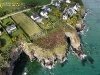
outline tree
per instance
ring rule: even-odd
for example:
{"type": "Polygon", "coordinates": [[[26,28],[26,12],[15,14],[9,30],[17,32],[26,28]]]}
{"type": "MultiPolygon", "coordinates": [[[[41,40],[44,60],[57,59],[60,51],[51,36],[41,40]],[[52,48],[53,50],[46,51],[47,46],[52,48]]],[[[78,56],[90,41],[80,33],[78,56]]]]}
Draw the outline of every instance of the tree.
{"type": "Polygon", "coordinates": [[[59,10],[56,10],[53,12],[54,16],[59,17],[60,17],[61,13],[59,10]]]}
{"type": "Polygon", "coordinates": [[[72,21],[69,17],[67,20],[67,23],[72,24],[72,21]]]}

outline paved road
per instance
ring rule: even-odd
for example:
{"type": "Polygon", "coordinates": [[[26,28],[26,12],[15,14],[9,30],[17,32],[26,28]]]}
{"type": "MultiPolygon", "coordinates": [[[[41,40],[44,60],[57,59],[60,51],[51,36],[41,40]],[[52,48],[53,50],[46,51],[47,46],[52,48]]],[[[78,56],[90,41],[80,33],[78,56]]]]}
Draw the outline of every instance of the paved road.
{"type": "Polygon", "coordinates": [[[24,10],[14,13],[9,14],[0,18],[0,20],[4,19],[10,16],[12,16],[19,13],[25,12],[30,10],[31,9],[27,9],[25,10],[24,10]]]}

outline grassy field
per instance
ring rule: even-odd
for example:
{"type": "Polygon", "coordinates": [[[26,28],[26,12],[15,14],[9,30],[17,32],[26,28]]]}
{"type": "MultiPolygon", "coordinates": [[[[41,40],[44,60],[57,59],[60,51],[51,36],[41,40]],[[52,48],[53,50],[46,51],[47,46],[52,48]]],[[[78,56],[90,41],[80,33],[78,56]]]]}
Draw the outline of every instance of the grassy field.
{"type": "Polygon", "coordinates": [[[37,33],[41,32],[41,30],[35,22],[30,18],[23,13],[19,13],[21,14],[17,14],[13,16],[12,17],[19,26],[30,36],[35,35],[33,34],[37,33]]]}
{"type": "Polygon", "coordinates": [[[8,18],[6,18],[2,20],[2,24],[5,28],[6,27],[10,25],[14,24],[14,23],[9,16],[8,18]]]}
{"type": "MultiPolygon", "coordinates": [[[[4,29],[6,29],[7,26],[12,26],[10,25],[15,24],[16,25],[13,20],[9,17],[4,19],[3,19],[1,24],[2,24],[4,29]]],[[[20,35],[20,34],[24,34],[24,33],[17,25],[17,30],[13,32],[10,34],[8,34],[12,37],[16,37],[20,35]]]]}
{"type": "Polygon", "coordinates": [[[1,6],[3,4],[2,9],[1,7],[0,9],[0,12],[9,11],[7,12],[12,12],[12,10],[15,10],[24,6],[24,4],[35,3],[36,7],[38,5],[42,5],[47,4],[51,2],[51,0],[42,0],[44,1],[40,0],[0,0],[0,2],[1,6]],[[17,3],[21,6],[9,6],[5,5],[2,3],[10,3],[13,4],[13,3],[17,3]],[[21,3],[22,3],[22,4],[21,5],[21,3]]]}
{"type": "Polygon", "coordinates": [[[4,3],[6,2],[10,3],[8,2],[13,3],[28,3],[32,2],[38,4],[36,5],[41,5],[50,3],[52,1],[50,0],[42,0],[44,1],[40,0],[0,0],[0,3],[4,3]]]}
{"type": "Polygon", "coordinates": [[[10,37],[5,33],[7,32],[3,31],[1,37],[0,35],[0,40],[1,40],[3,48],[2,46],[1,50],[3,51],[6,51],[8,47],[12,45],[12,43],[10,37]]]}

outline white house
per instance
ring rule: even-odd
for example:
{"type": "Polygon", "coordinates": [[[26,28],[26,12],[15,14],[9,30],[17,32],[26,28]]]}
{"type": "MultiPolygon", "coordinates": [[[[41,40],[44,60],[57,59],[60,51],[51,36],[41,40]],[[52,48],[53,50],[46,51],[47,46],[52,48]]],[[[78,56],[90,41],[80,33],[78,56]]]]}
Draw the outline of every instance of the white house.
{"type": "Polygon", "coordinates": [[[44,6],[40,9],[47,11],[47,12],[51,12],[53,10],[47,7],[48,6],[44,6]]]}
{"type": "Polygon", "coordinates": [[[39,13],[41,14],[40,15],[46,18],[48,18],[48,12],[47,11],[43,11],[39,13]]]}
{"type": "Polygon", "coordinates": [[[34,14],[30,17],[35,21],[41,17],[36,13],[37,14],[34,14]]]}
{"type": "Polygon", "coordinates": [[[17,29],[15,25],[10,25],[12,26],[8,26],[6,29],[7,32],[10,33],[15,30],[17,29]]]}
{"type": "Polygon", "coordinates": [[[59,7],[60,5],[59,1],[53,1],[52,5],[59,7]]]}
{"type": "Polygon", "coordinates": [[[64,15],[63,13],[63,20],[67,20],[68,18],[68,16],[67,11],[64,15]]]}
{"type": "Polygon", "coordinates": [[[71,3],[71,1],[70,0],[66,0],[66,3],[71,3]]]}
{"type": "Polygon", "coordinates": [[[40,12],[40,15],[46,18],[48,18],[48,12],[49,12],[53,11],[49,8],[47,7],[43,8],[42,9],[44,10],[40,12]]]}
{"type": "Polygon", "coordinates": [[[61,3],[65,0],[58,0],[59,3],[61,3]]]}
{"type": "Polygon", "coordinates": [[[72,8],[77,11],[78,11],[78,10],[80,7],[79,3],[75,3],[77,4],[72,8]]]}
{"type": "Polygon", "coordinates": [[[72,8],[69,8],[67,11],[67,12],[70,16],[74,16],[72,15],[78,13],[72,8]]]}

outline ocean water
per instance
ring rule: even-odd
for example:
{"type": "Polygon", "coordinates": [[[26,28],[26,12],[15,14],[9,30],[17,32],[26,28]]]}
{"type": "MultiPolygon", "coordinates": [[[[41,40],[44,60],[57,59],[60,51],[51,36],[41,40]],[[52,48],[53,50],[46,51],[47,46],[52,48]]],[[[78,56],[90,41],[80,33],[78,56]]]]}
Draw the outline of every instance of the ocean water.
{"type": "Polygon", "coordinates": [[[51,70],[45,68],[41,68],[43,67],[36,61],[32,62],[28,61],[30,60],[25,58],[27,57],[22,56],[24,57],[20,58],[24,60],[20,60],[16,67],[15,66],[14,74],[12,75],[23,75],[24,72],[27,72],[27,75],[100,75],[100,0],[83,0],[83,2],[88,12],[86,17],[84,21],[85,26],[86,25],[84,30],[82,34],[81,35],[81,39],[82,47],[84,51],[90,58],[90,60],[92,61],[91,63],[88,59],[85,63],[86,64],[82,64],[82,61],[72,54],[71,53],[66,57],[68,57],[68,61],[63,67],[59,64],[61,63],[57,63],[55,67],[51,70]]]}

